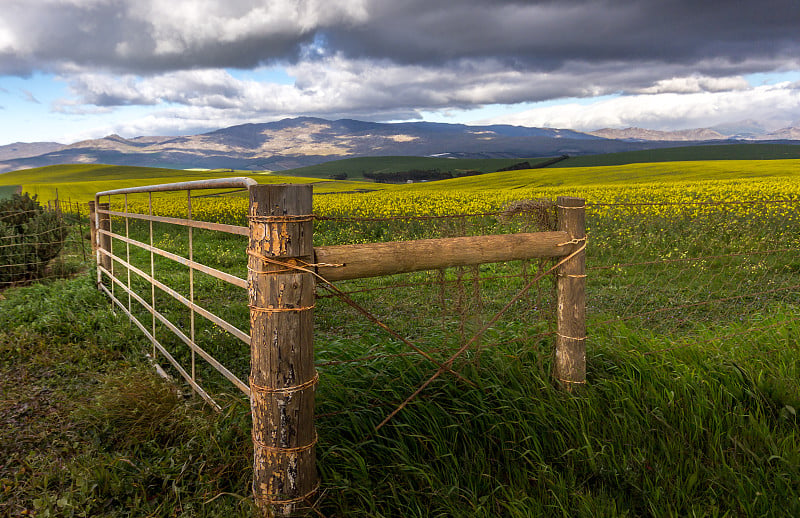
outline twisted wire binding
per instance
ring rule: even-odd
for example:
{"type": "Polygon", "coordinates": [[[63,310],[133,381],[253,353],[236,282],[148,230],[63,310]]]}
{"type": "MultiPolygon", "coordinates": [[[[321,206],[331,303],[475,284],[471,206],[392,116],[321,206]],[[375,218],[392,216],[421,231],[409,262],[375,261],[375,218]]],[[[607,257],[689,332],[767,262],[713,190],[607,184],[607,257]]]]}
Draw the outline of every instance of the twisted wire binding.
{"type": "Polygon", "coordinates": [[[269,505],[287,505],[301,502],[306,501],[314,495],[319,489],[320,483],[318,482],[312,490],[304,495],[295,498],[282,500],[275,500],[271,499],[268,495],[261,495],[263,494],[254,495],[257,499],[269,505]]]}
{"type": "Polygon", "coordinates": [[[298,223],[301,222],[308,222],[314,219],[314,215],[283,215],[279,216],[265,215],[248,215],[248,220],[252,222],[261,223],[271,223],[294,222],[298,223]]]}
{"type": "Polygon", "coordinates": [[[418,387],[416,391],[407,398],[379,424],[374,428],[377,431],[390,421],[412,401],[431,383],[437,378],[481,336],[510,308],[541,279],[546,275],[556,270],[565,263],[575,257],[586,249],[586,239],[583,237],[583,242],[580,247],[561,259],[547,270],[541,272],[534,278],[521,290],[467,342],[463,345],[447,360],[443,364],[432,376],[418,387]]]}
{"type": "Polygon", "coordinates": [[[579,384],[584,385],[587,383],[584,379],[584,381],[579,381],[569,380],[561,378],[557,378],[557,380],[564,383],[573,384],[579,384]]]}
{"type": "Polygon", "coordinates": [[[288,268],[286,269],[282,269],[270,271],[260,270],[253,269],[248,266],[248,272],[258,275],[265,275],[272,274],[272,275],[291,272],[295,272],[297,270],[288,268]]]}
{"type": "Polygon", "coordinates": [[[285,266],[287,268],[276,270],[258,270],[248,266],[248,272],[260,275],[267,275],[291,272],[298,272],[311,273],[317,276],[315,272],[308,270],[309,268],[330,267],[343,267],[344,263],[318,263],[308,262],[298,258],[290,258],[283,261],[279,261],[272,259],[252,250],[247,250],[248,255],[259,259],[273,265],[285,266]],[[300,264],[292,264],[291,260],[300,264]]]}
{"type": "Polygon", "coordinates": [[[252,376],[249,379],[249,383],[251,392],[267,393],[288,394],[304,390],[317,384],[319,380],[319,373],[315,373],[314,377],[307,381],[301,384],[283,388],[276,388],[260,386],[254,383],[252,376]]]}
{"type": "Polygon", "coordinates": [[[588,338],[585,336],[580,338],[563,335],[559,333],[556,333],[556,335],[562,338],[571,340],[580,341],[586,340],[588,338]]]}
{"type": "Polygon", "coordinates": [[[354,301],[331,282],[315,271],[307,268],[273,259],[265,256],[253,250],[248,250],[248,254],[268,263],[308,273],[313,275],[322,282],[324,287],[332,292],[336,293],[342,300],[356,309],[371,321],[405,344],[428,360],[451,373],[459,379],[473,386],[477,386],[476,385],[451,369],[444,366],[407,339],[403,337],[387,326],[368,311],[354,301]]]}
{"type": "Polygon", "coordinates": [[[572,244],[585,244],[587,241],[587,237],[585,236],[581,238],[574,238],[566,242],[557,244],[556,246],[564,246],[572,244]]]}
{"type": "Polygon", "coordinates": [[[319,436],[315,431],[315,436],[311,443],[303,446],[287,448],[268,445],[262,442],[255,437],[254,431],[251,435],[253,443],[259,447],[265,450],[277,453],[298,453],[309,450],[317,444],[319,436]]]}
{"type": "Polygon", "coordinates": [[[248,305],[251,311],[258,313],[273,313],[292,312],[296,312],[307,311],[315,308],[317,306],[315,305],[294,308],[288,307],[259,307],[252,305],[248,305]]]}

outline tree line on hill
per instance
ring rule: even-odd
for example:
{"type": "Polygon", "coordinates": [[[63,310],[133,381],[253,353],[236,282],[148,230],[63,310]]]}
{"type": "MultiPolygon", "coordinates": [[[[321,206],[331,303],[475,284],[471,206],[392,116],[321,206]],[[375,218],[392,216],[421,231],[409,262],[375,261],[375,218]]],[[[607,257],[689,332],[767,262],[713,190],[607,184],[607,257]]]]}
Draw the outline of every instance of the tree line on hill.
{"type": "Polygon", "coordinates": [[[473,170],[457,171],[441,171],[439,168],[427,170],[415,169],[405,171],[385,172],[381,173],[373,172],[366,172],[363,174],[364,178],[372,180],[378,183],[401,183],[442,180],[484,174],[480,171],[473,170]]]}
{"type": "Polygon", "coordinates": [[[510,166],[498,169],[494,172],[501,172],[517,170],[532,169],[544,168],[567,159],[570,157],[565,154],[548,160],[531,165],[528,161],[521,162],[510,166]]]}
{"type": "MultiPolygon", "coordinates": [[[[372,180],[378,183],[401,183],[443,180],[484,174],[484,172],[475,170],[449,171],[451,170],[443,171],[437,168],[425,170],[419,169],[414,169],[405,171],[385,172],[363,172],[364,178],[372,180]]],[[[541,162],[532,165],[529,161],[524,161],[505,167],[496,170],[495,172],[542,168],[559,162],[568,158],[568,154],[557,157],[541,162]]],[[[346,174],[330,175],[334,179],[346,179],[346,174]]]]}

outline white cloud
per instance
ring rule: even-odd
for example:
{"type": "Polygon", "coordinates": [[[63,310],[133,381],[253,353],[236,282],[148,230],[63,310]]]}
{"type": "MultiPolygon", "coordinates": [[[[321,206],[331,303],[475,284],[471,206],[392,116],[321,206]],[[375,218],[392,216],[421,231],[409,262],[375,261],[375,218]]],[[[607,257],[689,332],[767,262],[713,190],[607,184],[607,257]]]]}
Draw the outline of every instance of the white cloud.
{"type": "MultiPolygon", "coordinates": [[[[496,60],[465,61],[450,67],[431,67],[349,59],[337,54],[320,60],[302,62],[286,68],[287,74],[295,79],[294,85],[237,78],[225,70],[213,69],[172,72],[149,77],[79,72],[65,77],[75,97],[59,101],[56,108],[65,113],[85,113],[92,110],[112,110],[127,106],[153,106],[153,114],[116,127],[115,132],[125,135],[170,134],[190,129],[212,129],[234,124],[269,121],[300,114],[328,118],[350,117],[374,120],[405,120],[422,118],[421,113],[461,111],[496,103],[508,104],[563,96],[588,98],[623,91],[622,84],[645,83],[650,71],[646,68],[629,71],[623,66],[610,75],[607,68],[574,65],[584,70],[584,82],[577,84],[570,68],[547,73],[509,70],[496,60]]],[[[709,126],[753,117],[776,126],[800,118],[800,88],[789,83],[751,88],[740,76],[717,78],[694,75],[685,78],[677,77],[641,88],[636,95],[624,94],[601,102],[542,107],[481,122],[594,130],[603,127],[639,126],[654,129],[674,129],[709,126]]]]}
{"type": "Polygon", "coordinates": [[[431,109],[435,110],[460,109],[491,103],[512,103],[546,99],[561,95],[580,97],[607,94],[620,90],[625,81],[647,84],[648,68],[643,67],[631,72],[622,67],[613,74],[587,65],[576,66],[586,75],[583,82],[575,81],[576,71],[570,68],[549,72],[509,69],[502,61],[494,59],[464,60],[447,67],[397,64],[387,60],[351,59],[338,54],[315,60],[304,61],[285,68],[287,75],[296,79],[293,85],[238,79],[223,69],[207,69],[171,72],[143,77],[131,74],[118,75],[83,71],[77,68],[61,77],[69,83],[74,100],[69,103],[105,106],[176,104],[201,107],[212,101],[258,112],[321,114],[349,111],[372,111],[377,117],[384,111],[431,109]]]}
{"type": "Polygon", "coordinates": [[[567,128],[587,131],[608,127],[614,128],[637,127],[660,130],[671,130],[712,126],[748,119],[755,119],[763,122],[772,129],[787,125],[800,118],[800,86],[786,82],[777,84],[725,92],[673,93],[621,96],[588,105],[574,103],[530,109],[516,114],[477,122],[567,128]]]}
{"type": "Polygon", "coordinates": [[[0,53],[12,53],[21,51],[18,40],[10,27],[3,23],[3,19],[0,19],[0,53]]]}
{"type": "Polygon", "coordinates": [[[685,77],[675,77],[668,79],[659,80],[652,86],[645,88],[631,90],[626,93],[639,94],[688,93],[713,92],[720,92],[740,90],[744,90],[749,87],[749,83],[741,76],[729,77],[711,77],[695,75],[685,77]]]}

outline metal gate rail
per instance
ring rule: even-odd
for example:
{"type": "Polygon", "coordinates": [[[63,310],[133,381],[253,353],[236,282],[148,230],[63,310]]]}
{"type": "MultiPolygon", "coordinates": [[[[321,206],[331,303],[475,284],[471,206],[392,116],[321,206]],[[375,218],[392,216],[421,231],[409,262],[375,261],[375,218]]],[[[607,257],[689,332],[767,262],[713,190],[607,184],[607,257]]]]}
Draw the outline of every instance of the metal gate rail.
{"type": "Polygon", "coordinates": [[[192,191],[214,189],[248,189],[258,183],[245,177],[223,179],[204,180],[110,190],[95,193],[94,222],[98,285],[147,337],[153,345],[153,360],[159,352],[180,374],[193,389],[215,407],[220,408],[196,380],[195,355],[199,356],[249,397],[250,387],[199,345],[195,338],[195,315],[199,315],[223,329],[248,345],[252,342],[250,335],[196,303],[194,299],[194,272],[199,271],[237,287],[247,289],[247,280],[194,261],[193,228],[246,236],[250,233],[247,227],[192,220],[192,191]],[[153,246],[153,222],[187,227],[189,234],[188,258],[153,246]],[[189,294],[188,298],[155,278],[154,255],[166,258],[189,268],[189,294]],[[174,218],[153,215],[152,192],[187,191],[187,218],[174,218]],[[190,310],[190,327],[188,334],[156,309],[156,287],[190,310]],[[180,364],[156,337],[156,322],[161,323],[191,349],[191,365],[189,369],[180,364]],[[130,219],[149,221],[149,244],[130,238],[130,219]],[[148,214],[128,212],[128,194],[148,194],[148,214]],[[131,263],[131,245],[150,253],[150,273],[145,272],[131,263]],[[131,273],[150,283],[150,301],[131,289],[131,273]],[[132,305],[133,300],[152,315],[150,329],[134,315],[132,305]],[[125,219],[125,234],[112,232],[111,217],[125,219]],[[111,196],[124,196],[124,211],[110,210],[111,196]],[[125,256],[114,252],[113,245],[115,239],[125,244],[125,256]],[[127,294],[127,305],[117,297],[115,286],[127,294]],[[118,268],[124,269],[127,278],[123,280],[114,272],[118,268]],[[109,287],[104,284],[104,275],[109,279],[109,287]],[[100,199],[105,197],[109,204],[101,204],[100,199]]]}

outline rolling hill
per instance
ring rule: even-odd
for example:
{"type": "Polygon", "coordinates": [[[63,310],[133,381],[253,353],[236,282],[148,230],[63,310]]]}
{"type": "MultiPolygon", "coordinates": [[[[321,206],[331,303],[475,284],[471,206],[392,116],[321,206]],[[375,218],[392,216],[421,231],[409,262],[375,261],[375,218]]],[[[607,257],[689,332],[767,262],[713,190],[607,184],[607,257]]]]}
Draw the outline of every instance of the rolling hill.
{"type": "MultiPolygon", "coordinates": [[[[267,123],[235,126],[203,134],[175,137],[140,137],[129,139],[116,135],[52,148],[47,152],[32,157],[29,151],[0,160],[0,173],[22,169],[61,164],[104,164],[182,169],[196,168],[282,171],[346,158],[385,156],[405,156],[473,159],[543,157],[563,155],[577,156],[675,147],[675,141],[632,141],[606,138],[570,130],[502,125],[475,126],[424,122],[402,123],[376,123],[346,119],[331,121],[323,119],[303,117],[267,123]]],[[[685,146],[700,142],[683,142],[685,146]]]]}

